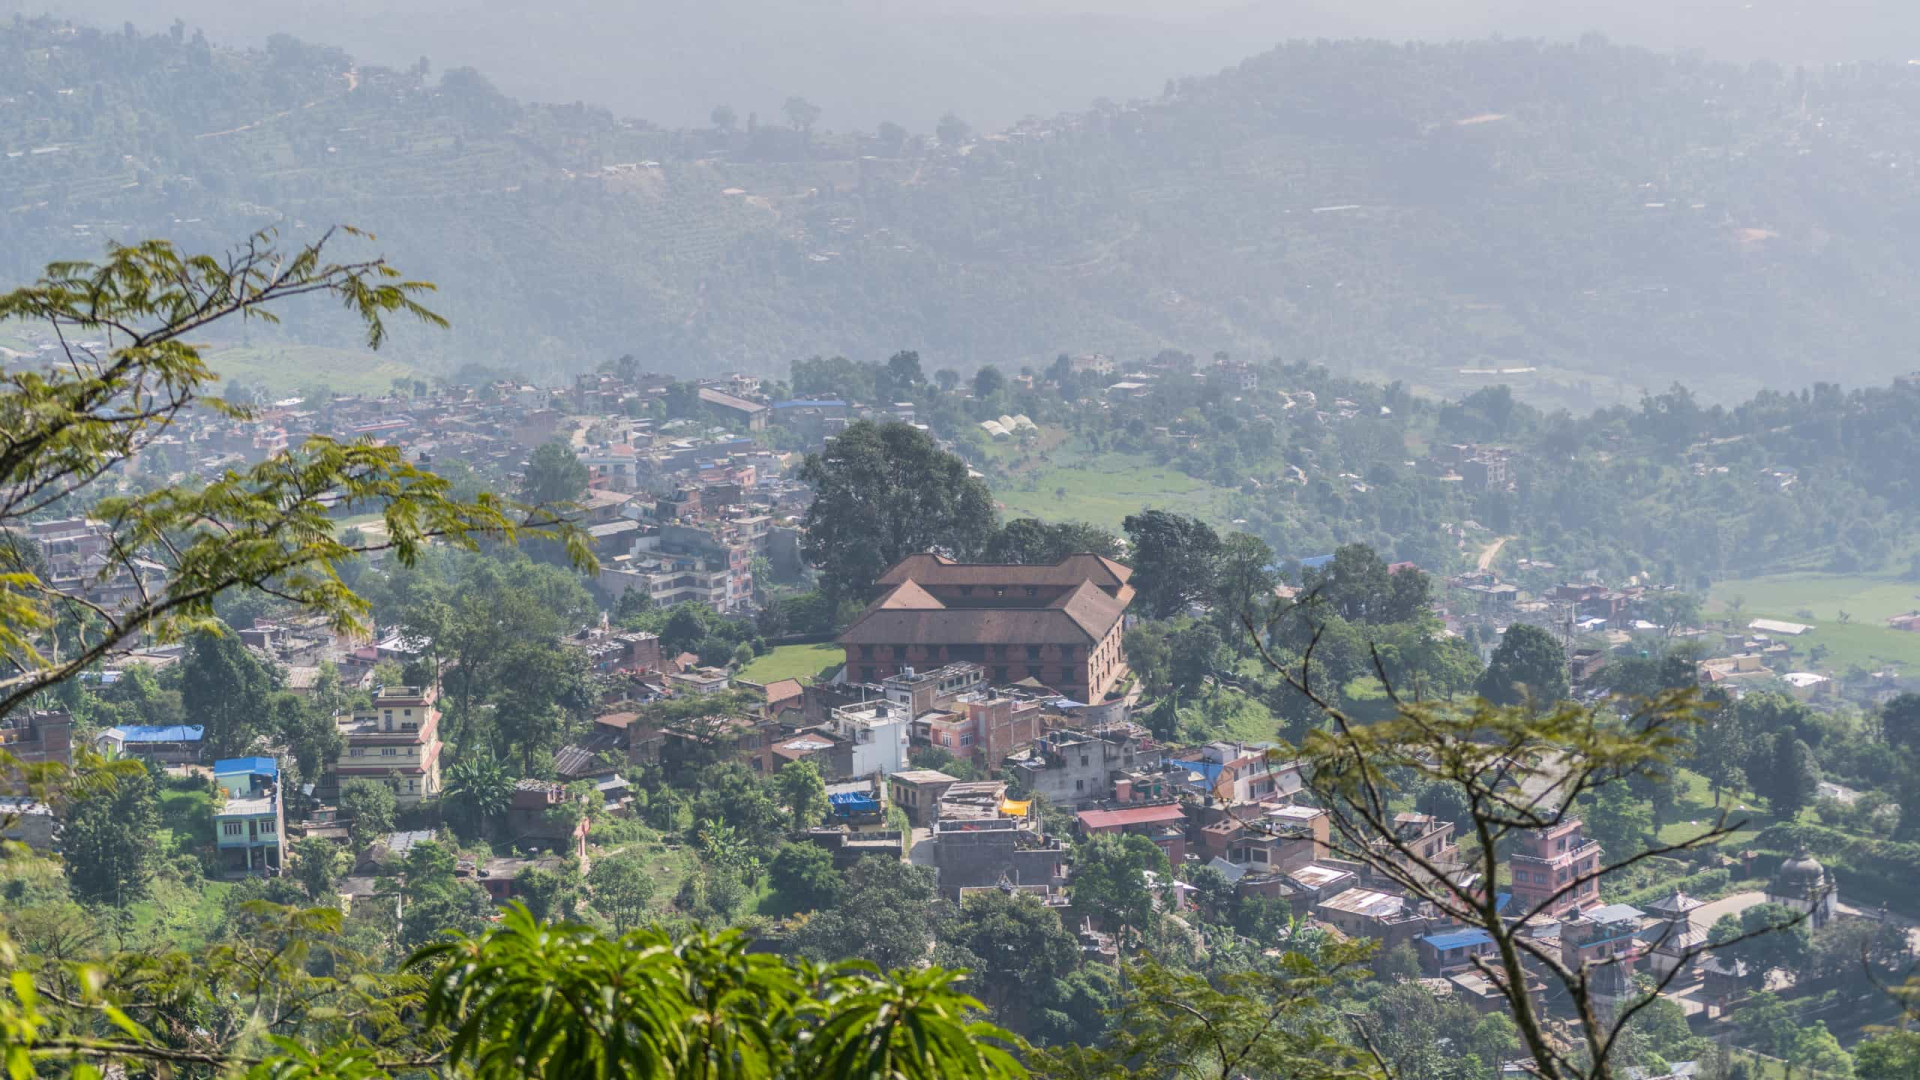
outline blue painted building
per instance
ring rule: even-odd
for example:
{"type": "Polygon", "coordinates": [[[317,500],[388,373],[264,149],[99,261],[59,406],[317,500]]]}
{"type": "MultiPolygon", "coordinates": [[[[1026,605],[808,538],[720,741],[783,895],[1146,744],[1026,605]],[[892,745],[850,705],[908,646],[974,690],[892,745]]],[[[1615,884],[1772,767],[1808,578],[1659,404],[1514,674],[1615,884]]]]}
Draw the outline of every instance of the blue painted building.
{"type": "Polygon", "coordinates": [[[278,873],[282,865],[282,838],[284,834],[284,817],[276,759],[267,756],[217,760],[212,771],[224,800],[215,813],[215,840],[222,871],[230,876],[264,875],[278,873]]]}
{"type": "Polygon", "coordinates": [[[98,749],[111,751],[124,756],[155,760],[163,764],[184,764],[199,761],[205,728],[200,725],[126,725],[107,729],[95,738],[98,749]]]}

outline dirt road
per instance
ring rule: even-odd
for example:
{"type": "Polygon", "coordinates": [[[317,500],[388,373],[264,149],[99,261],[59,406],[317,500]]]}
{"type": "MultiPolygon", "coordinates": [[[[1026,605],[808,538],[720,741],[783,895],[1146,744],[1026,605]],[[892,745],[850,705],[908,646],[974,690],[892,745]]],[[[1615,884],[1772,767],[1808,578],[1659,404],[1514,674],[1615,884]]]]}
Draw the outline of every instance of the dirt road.
{"type": "Polygon", "coordinates": [[[1503,536],[1495,539],[1482,550],[1477,559],[1477,567],[1480,572],[1488,571],[1504,546],[1512,537],[1503,536]]]}

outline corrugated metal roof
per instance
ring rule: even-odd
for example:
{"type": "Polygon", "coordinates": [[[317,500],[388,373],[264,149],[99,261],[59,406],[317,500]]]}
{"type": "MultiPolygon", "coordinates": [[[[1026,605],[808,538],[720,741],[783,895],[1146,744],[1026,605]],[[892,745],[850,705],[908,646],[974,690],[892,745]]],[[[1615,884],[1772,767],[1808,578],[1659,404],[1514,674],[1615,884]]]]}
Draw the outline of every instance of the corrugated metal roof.
{"type": "Polygon", "coordinates": [[[203,737],[204,727],[199,725],[131,725],[110,729],[111,733],[120,738],[123,742],[138,743],[176,742],[198,741],[203,737]]]}
{"type": "Polygon", "coordinates": [[[1492,939],[1485,929],[1474,928],[1423,936],[1420,940],[1437,950],[1444,951],[1453,949],[1470,947],[1491,943],[1492,939]]]}
{"type": "Polygon", "coordinates": [[[1183,821],[1185,817],[1184,811],[1176,803],[1150,806],[1132,807],[1115,810],[1090,810],[1080,812],[1077,816],[1083,826],[1089,829],[1115,828],[1130,825],[1183,821]]]}

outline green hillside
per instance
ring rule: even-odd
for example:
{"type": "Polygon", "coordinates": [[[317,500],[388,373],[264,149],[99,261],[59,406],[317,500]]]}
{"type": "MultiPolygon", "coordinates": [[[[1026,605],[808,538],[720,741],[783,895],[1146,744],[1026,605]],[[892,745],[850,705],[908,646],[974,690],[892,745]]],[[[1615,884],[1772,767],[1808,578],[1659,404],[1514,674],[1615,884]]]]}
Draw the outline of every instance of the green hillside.
{"type": "MultiPolygon", "coordinates": [[[[949,147],[923,137],[806,131],[764,114],[752,129],[668,131],[581,106],[522,106],[467,69],[436,76],[355,65],[343,52],[275,38],[264,52],[225,52],[198,42],[19,20],[0,34],[0,271],[10,276],[113,239],[158,234],[209,247],[270,223],[299,236],[337,220],[368,228],[409,272],[440,282],[452,334],[402,333],[396,344],[446,372],[472,361],[544,375],[580,369],[624,352],[670,370],[776,370],[809,353],[873,356],[917,346],[933,367],[1042,362],[1063,351],[1272,353],[1450,394],[1505,380],[1533,399],[1587,407],[1683,379],[1714,400],[1819,378],[1878,379],[1911,367],[1920,204],[1908,173],[1920,166],[1920,69],[1894,64],[1803,72],[1723,66],[1607,45],[1294,43],[1211,78],[1179,81],[1159,100],[1029,123],[949,147]]],[[[342,346],[296,317],[288,331],[313,344],[342,346]]]]}

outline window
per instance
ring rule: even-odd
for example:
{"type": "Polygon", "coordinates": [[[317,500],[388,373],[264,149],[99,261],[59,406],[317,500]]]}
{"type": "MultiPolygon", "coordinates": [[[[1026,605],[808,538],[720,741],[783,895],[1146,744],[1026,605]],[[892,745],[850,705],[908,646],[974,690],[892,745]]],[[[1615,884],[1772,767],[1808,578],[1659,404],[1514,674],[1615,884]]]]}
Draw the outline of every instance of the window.
{"type": "Polygon", "coordinates": [[[1027,660],[1036,661],[1040,659],[1041,653],[1041,647],[1037,645],[1030,645],[1026,647],[1027,660]]]}
{"type": "Polygon", "coordinates": [[[1026,596],[1030,598],[1036,598],[1038,593],[1037,587],[1031,586],[1027,586],[1024,591],[1026,596]]]}
{"type": "Polygon", "coordinates": [[[974,740],[971,732],[963,732],[960,737],[960,745],[963,747],[970,746],[974,740]]]}
{"type": "Polygon", "coordinates": [[[1084,792],[1085,788],[1085,783],[1084,779],[1075,779],[1075,788],[1076,792],[1084,792]]]}
{"type": "Polygon", "coordinates": [[[239,836],[242,832],[242,822],[223,822],[223,834],[230,836],[239,836]]]}
{"type": "Polygon", "coordinates": [[[275,823],[271,820],[264,820],[258,823],[258,832],[261,834],[273,834],[275,827],[275,823]]]}
{"type": "Polygon", "coordinates": [[[349,757],[360,757],[363,753],[363,749],[359,747],[352,747],[349,751],[349,757]]]}
{"type": "Polygon", "coordinates": [[[408,784],[408,790],[411,794],[417,790],[417,781],[409,779],[408,784]]]}
{"type": "Polygon", "coordinates": [[[386,757],[390,757],[397,756],[398,752],[397,748],[390,747],[382,748],[381,756],[386,757]]]}

